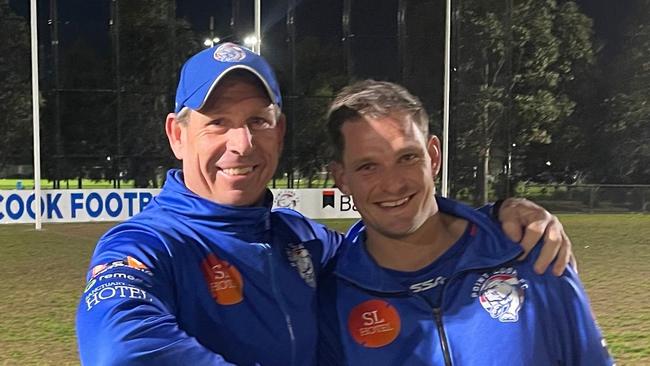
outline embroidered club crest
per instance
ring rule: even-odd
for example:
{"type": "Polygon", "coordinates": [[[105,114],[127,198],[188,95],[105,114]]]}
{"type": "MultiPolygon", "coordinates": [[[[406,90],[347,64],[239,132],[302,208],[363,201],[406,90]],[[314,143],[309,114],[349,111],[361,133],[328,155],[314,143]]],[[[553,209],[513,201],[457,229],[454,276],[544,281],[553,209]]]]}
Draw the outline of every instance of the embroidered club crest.
{"type": "Polygon", "coordinates": [[[524,301],[524,290],[527,286],[526,282],[517,278],[517,271],[513,268],[503,268],[494,272],[483,274],[474,286],[473,289],[472,297],[478,297],[483,308],[489,313],[492,318],[497,319],[501,322],[514,322],[518,321],[518,314],[524,301]]]}
{"type": "Polygon", "coordinates": [[[297,244],[289,244],[286,250],[289,262],[298,272],[301,277],[310,287],[315,288],[316,284],[314,269],[310,253],[301,243],[297,244]]]}
{"type": "Polygon", "coordinates": [[[213,55],[214,59],[221,62],[238,62],[242,60],[246,57],[245,51],[239,46],[235,44],[231,43],[224,43],[218,47],[215,51],[213,55]]]}

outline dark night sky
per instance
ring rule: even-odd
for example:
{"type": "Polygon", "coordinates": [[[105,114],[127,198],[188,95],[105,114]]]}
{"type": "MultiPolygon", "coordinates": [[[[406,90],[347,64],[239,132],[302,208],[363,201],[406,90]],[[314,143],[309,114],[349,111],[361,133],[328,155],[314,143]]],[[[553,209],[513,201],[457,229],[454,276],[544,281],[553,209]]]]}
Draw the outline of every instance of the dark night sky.
{"type": "Polygon", "coordinates": [[[605,48],[603,49],[606,59],[617,53],[622,47],[623,32],[625,23],[630,14],[635,12],[634,1],[618,1],[596,0],[578,0],[576,1],[585,13],[594,20],[594,31],[596,40],[602,42],[605,48]]]}
{"type": "MultiPolygon", "coordinates": [[[[620,50],[622,35],[626,18],[635,11],[635,1],[585,0],[576,0],[581,9],[594,20],[594,26],[595,38],[605,46],[604,53],[613,54],[620,50]]],[[[182,0],[178,2],[177,15],[187,17],[197,30],[208,30],[209,16],[212,15],[228,21],[232,12],[231,1],[182,0]]],[[[286,10],[284,6],[285,1],[267,1],[262,0],[264,17],[263,22],[263,28],[269,29],[275,23],[284,21],[283,17],[286,10]]],[[[330,32],[327,27],[319,27],[318,23],[324,23],[323,19],[329,16],[340,18],[340,13],[330,12],[330,14],[323,14],[319,12],[313,19],[314,28],[321,28],[326,32],[330,32]]],[[[241,13],[242,19],[247,12],[246,4],[252,17],[252,1],[241,0],[242,9],[241,13]]],[[[311,1],[305,0],[296,3],[306,3],[311,1]]]]}
{"type": "MultiPolygon", "coordinates": [[[[94,43],[100,46],[108,43],[107,27],[106,23],[109,16],[108,0],[59,0],[59,16],[62,23],[61,33],[63,38],[74,37],[81,33],[98,41],[94,43]]],[[[635,3],[642,0],[622,1],[600,0],[576,0],[585,13],[593,19],[596,40],[604,46],[603,53],[607,59],[620,51],[623,27],[627,17],[635,11],[635,3]]],[[[202,35],[207,35],[209,26],[209,16],[214,16],[217,33],[229,32],[228,24],[232,13],[231,1],[177,0],[177,15],[190,21],[194,29],[202,35]]],[[[299,7],[306,6],[313,8],[310,12],[316,14],[308,21],[302,20],[302,33],[320,33],[325,34],[340,33],[340,29],[332,29],[334,24],[340,24],[340,8],[328,6],[333,2],[307,0],[298,0],[299,7]]],[[[280,1],[263,0],[263,30],[268,30],[275,26],[283,26],[286,12],[286,0],[280,1]]],[[[241,24],[252,22],[253,0],[240,0],[240,16],[241,24]]],[[[10,4],[18,13],[27,17],[29,13],[29,2],[22,0],[10,0],[10,4]]],[[[42,24],[46,25],[45,20],[49,17],[48,10],[49,0],[39,0],[39,16],[43,19],[42,24]]],[[[375,6],[373,11],[382,12],[381,7],[375,6]]]]}

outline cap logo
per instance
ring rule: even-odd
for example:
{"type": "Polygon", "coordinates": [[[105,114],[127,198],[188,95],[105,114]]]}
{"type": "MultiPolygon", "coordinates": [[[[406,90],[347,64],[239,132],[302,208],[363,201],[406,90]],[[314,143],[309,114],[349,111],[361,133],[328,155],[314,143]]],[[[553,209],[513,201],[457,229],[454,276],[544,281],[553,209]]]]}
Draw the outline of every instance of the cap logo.
{"type": "Polygon", "coordinates": [[[242,60],[246,57],[245,51],[239,46],[235,44],[231,43],[225,43],[217,47],[213,55],[214,59],[221,62],[238,62],[242,60]]]}

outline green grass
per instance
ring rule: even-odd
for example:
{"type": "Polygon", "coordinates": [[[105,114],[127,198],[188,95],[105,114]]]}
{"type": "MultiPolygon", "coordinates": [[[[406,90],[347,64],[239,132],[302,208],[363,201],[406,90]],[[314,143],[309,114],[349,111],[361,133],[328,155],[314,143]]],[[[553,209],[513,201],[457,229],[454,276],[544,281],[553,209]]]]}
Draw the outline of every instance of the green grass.
{"type": "Polygon", "coordinates": [[[650,215],[626,215],[561,215],[560,217],[572,239],[574,249],[579,261],[579,272],[591,299],[592,307],[603,330],[612,352],[617,358],[620,365],[650,365],[650,282],[647,277],[650,273],[650,215]]]}
{"type": "MultiPolygon", "coordinates": [[[[74,316],[77,303],[84,286],[84,276],[96,239],[113,224],[46,224],[43,231],[35,232],[30,225],[0,225],[0,365],[78,365],[77,348],[74,329],[74,316]]],[[[609,344],[620,365],[650,365],[650,282],[647,277],[650,271],[650,215],[562,215],[561,219],[573,241],[580,265],[580,273],[592,301],[592,306],[609,344]]],[[[342,230],[346,230],[351,220],[323,220],[327,225],[342,230]]]]}
{"type": "Polygon", "coordinates": [[[2,273],[0,286],[0,365],[50,364],[55,365],[78,364],[74,326],[74,315],[77,302],[84,284],[84,275],[95,242],[100,234],[109,228],[111,224],[53,224],[44,226],[44,230],[38,232],[32,229],[32,225],[0,225],[0,266],[2,273]]]}

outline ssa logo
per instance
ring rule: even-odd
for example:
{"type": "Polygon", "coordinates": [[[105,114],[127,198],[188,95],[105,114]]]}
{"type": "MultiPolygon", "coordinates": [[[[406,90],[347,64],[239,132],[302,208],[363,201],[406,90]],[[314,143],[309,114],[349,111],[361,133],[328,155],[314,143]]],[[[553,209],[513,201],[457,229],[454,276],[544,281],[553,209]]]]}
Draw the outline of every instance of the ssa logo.
{"type": "Polygon", "coordinates": [[[439,276],[422,282],[413,284],[410,287],[411,291],[415,292],[415,293],[424,291],[444,285],[446,281],[446,278],[442,276],[439,276]]]}

